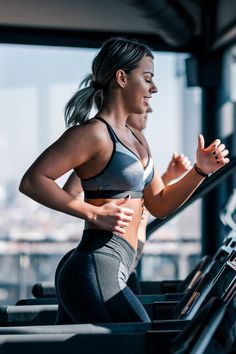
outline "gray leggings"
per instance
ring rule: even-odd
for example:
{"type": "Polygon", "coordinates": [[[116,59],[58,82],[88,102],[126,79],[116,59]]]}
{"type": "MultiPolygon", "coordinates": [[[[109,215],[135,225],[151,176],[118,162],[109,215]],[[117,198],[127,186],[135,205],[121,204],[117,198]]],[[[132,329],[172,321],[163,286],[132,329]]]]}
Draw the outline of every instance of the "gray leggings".
{"type": "Polygon", "coordinates": [[[135,256],[135,251],[129,243],[122,238],[107,231],[90,229],[84,231],[82,239],[77,248],[70,253],[63,263],[60,261],[55,277],[55,282],[59,305],[57,324],[70,323],[88,323],[127,322],[150,322],[150,319],[143,306],[134,294],[126,284],[131,271],[135,256]]]}

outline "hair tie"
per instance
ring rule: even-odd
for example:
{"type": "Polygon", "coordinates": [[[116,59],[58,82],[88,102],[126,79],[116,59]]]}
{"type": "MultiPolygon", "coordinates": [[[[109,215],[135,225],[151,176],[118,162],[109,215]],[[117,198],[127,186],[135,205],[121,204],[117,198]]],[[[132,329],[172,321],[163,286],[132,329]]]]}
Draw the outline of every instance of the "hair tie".
{"type": "Polygon", "coordinates": [[[100,85],[95,81],[92,81],[91,86],[96,90],[94,91],[99,91],[103,88],[100,87],[102,86],[100,85]]]}

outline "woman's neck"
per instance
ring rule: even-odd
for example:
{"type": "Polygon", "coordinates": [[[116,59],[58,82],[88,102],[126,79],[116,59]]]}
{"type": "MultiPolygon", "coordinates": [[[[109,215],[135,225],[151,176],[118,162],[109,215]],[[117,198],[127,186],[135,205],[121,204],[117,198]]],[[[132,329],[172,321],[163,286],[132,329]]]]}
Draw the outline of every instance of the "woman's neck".
{"type": "Polygon", "coordinates": [[[112,100],[111,98],[104,99],[103,104],[101,109],[98,113],[97,115],[100,116],[106,120],[114,127],[120,128],[125,127],[127,120],[129,114],[124,107],[123,102],[117,98],[115,100],[114,96],[112,100]]]}

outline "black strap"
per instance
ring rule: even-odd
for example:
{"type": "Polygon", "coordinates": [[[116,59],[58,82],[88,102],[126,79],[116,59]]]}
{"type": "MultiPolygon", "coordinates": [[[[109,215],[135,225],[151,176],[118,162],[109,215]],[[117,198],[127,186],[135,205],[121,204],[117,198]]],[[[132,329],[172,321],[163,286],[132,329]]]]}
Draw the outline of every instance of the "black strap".
{"type": "Polygon", "coordinates": [[[109,134],[111,137],[112,141],[116,143],[119,140],[110,124],[101,117],[100,116],[96,116],[92,119],[96,119],[103,122],[107,127],[109,134]]]}
{"type": "Polygon", "coordinates": [[[130,126],[126,124],[126,127],[130,130],[132,134],[138,141],[141,145],[145,147],[142,142],[136,135],[133,131],[130,126]]]}

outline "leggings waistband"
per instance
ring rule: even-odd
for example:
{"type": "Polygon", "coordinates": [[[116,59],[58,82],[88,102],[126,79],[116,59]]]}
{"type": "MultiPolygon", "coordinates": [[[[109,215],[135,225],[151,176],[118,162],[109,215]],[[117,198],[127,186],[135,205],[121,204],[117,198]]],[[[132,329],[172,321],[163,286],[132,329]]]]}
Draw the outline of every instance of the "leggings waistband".
{"type": "Polygon", "coordinates": [[[133,262],[135,258],[136,252],[134,248],[123,238],[111,232],[105,230],[93,229],[85,229],[81,241],[77,248],[78,250],[85,251],[102,253],[111,255],[117,258],[130,270],[133,262]]]}

